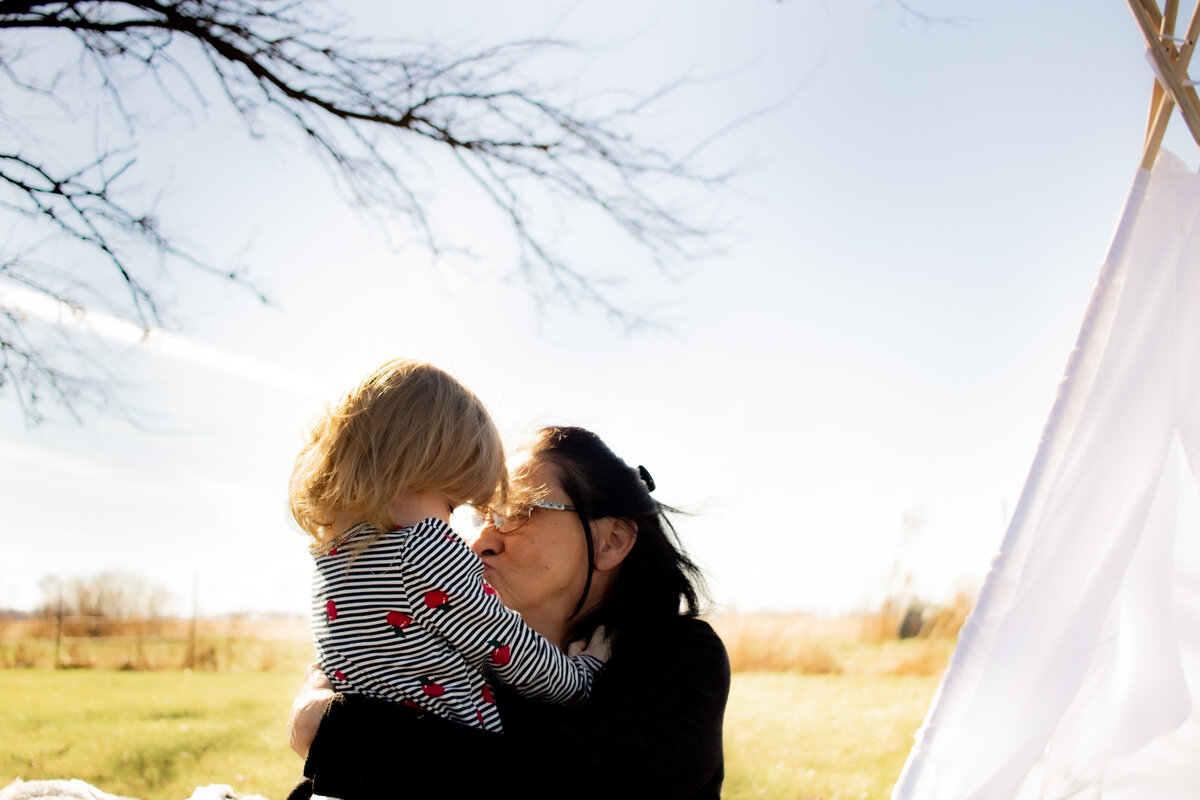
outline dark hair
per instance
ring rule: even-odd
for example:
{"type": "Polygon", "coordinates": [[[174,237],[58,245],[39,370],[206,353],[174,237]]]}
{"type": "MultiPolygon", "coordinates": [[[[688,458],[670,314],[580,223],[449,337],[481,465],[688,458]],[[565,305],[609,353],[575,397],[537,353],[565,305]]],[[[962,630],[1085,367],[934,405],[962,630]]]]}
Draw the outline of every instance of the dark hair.
{"type": "Polygon", "coordinates": [[[695,616],[701,611],[701,601],[706,595],[702,572],[681,549],[675,529],[664,513],[679,511],[656,501],[650,494],[651,488],[636,470],[620,459],[596,434],[578,427],[549,427],[538,430],[527,450],[533,459],[550,465],[576,511],[587,539],[588,571],[586,586],[571,616],[579,613],[588,595],[595,567],[591,520],[607,517],[623,518],[635,524],[637,533],[634,545],[621,564],[608,596],[603,599],[600,606],[572,624],[572,639],[589,633],[599,623],[618,630],[625,636],[677,615],[695,616]]]}

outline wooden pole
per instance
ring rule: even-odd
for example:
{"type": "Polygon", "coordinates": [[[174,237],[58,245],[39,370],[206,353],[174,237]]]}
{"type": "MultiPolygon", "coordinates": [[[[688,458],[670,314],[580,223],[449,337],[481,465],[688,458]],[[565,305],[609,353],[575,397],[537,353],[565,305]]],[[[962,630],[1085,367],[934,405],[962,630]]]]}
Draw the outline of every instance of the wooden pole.
{"type": "Polygon", "coordinates": [[[64,604],[62,580],[58,580],[58,597],[56,627],[55,650],[54,665],[55,669],[59,669],[61,665],[61,648],[63,621],[63,608],[64,604]]]}
{"type": "MultiPolygon", "coordinates": [[[[1156,0],[1137,0],[1146,13],[1150,17],[1152,25],[1156,29],[1161,28],[1163,21],[1163,15],[1157,4],[1156,0]]],[[[1131,8],[1134,3],[1131,1],[1131,8]]]]}
{"type": "Polygon", "coordinates": [[[1170,36],[1174,34],[1178,13],[1178,0],[1166,0],[1163,7],[1163,20],[1159,30],[1165,35],[1170,36]]]}
{"type": "MultiPolygon", "coordinates": [[[[1165,93],[1160,83],[1156,79],[1152,83],[1152,95],[1147,123],[1146,138],[1147,146],[1151,140],[1158,125],[1158,117],[1162,109],[1162,101],[1165,93]]],[[[1173,36],[1177,17],[1178,4],[1176,0],[1169,0],[1157,25],[1160,35],[1169,37],[1173,36]]]]}
{"type": "Polygon", "coordinates": [[[196,667],[197,655],[198,620],[199,613],[198,592],[198,573],[193,573],[193,606],[189,634],[189,640],[186,657],[185,666],[188,670],[196,667]]]}
{"type": "Polygon", "coordinates": [[[1128,0],[1132,12],[1142,32],[1158,73],[1158,83],[1164,84],[1156,95],[1158,103],[1147,137],[1141,166],[1147,170],[1151,167],[1159,150],[1172,109],[1178,107],[1196,143],[1200,147],[1200,101],[1194,88],[1183,84],[1181,76],[1186,76],[1188,64],[1195,47],[1195,41],[1200,32],[1200,3],[1196,9],[1190,23],[1186,40],[1178,50],[1172,42],[1163,39],[1161,33],[1173,29],[1175,11],[1168,6],[1168,14],[1160,12],[1153,0],[1128,0]]]}
{"type": "MultiPolygon", "coordinates": [[[[1159,81],[1155,79],[1152,83],[1152,95],[1143,151],[1143,156],[1140,167],[1145,170],[1151,169],[1160,149],[1171,114],[1174,109],[1174,102],[1168,97],[1159,81]]],[[[1156,24],[1162,36],[1173,36],[1177,17],[1178,3],[1170,0],[1156,24]]],[[[1150,4],[1154,11],[1158,11],[1157,4],[1150,4]]],[[[1153,13],[1150,20],[1154,21],[1153,13]]],[[[1143,2],[1144,9],[1147,4],[1143,2]]]]}

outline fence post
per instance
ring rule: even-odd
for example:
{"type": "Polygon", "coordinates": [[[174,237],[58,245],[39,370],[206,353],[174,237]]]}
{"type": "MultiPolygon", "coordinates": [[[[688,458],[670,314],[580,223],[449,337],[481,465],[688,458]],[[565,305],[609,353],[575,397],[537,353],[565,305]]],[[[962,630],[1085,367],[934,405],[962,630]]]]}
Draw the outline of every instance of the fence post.
{"type": "Polygon", "coordinates": [[[63,619],[63,586],[61,580],[58,583],[58,598],[56,620],[55,654],[54,657],[54,669],[61,669],[61,660],[60,656],[62,635],[63,619]]]}
{"type": "Polygon", "coordinates": [[[198,605],[198,576],[195,572],[193,575],[193,612],[190,627],[189,641],[186,659],[185,668],[192,669],[196,667],[197,638],[198,616],[199,612],[198,605]]]}

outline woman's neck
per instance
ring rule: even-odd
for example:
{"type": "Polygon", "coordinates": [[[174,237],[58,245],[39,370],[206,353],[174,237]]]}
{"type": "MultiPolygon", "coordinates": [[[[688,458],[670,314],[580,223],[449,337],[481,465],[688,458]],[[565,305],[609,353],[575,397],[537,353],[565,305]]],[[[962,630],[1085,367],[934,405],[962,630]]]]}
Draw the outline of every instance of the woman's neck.
{"type": "Polygon", "coordinates": [[[571,627],[578,621],[585,618],[599,607],[603,599],[607,594],[613,577],[611,573],[603,572],[595,572],[587,599],[577,614],[570,615],[578,598],[562,598],[561,605],[537,609],[520,609],[523,620],[526,624],[565,652],[571,641],[570,636],[571,627]]]}
{"type": "Polygon", "coordinates": [[[521,611],[522,620],[531,628],[549,641],[565,651],[568,645],[567,636],[569,622],[563,618],[563,614],[552,611],[540,612],[535,610],[530,612],[521,611]]]}

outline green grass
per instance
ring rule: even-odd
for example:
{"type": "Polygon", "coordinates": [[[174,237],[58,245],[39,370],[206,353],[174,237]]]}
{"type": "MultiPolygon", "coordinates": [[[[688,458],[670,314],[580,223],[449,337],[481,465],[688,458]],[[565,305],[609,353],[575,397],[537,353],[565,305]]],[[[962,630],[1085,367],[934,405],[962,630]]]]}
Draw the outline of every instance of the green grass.
{"type": "Polygon", "coordinates": [[[300,777],[302,762],[288,749],[285,725],[291,699],[301,682],[302,670],[244,673],[83,671],[0,670],[0,787],[16,779],[79,778],[112,793],[154,800],[181,800],[190,796],[198,784],[229,783],[240,793],[254,793],[281,800],[300,777]]]}
{"type": "MultiPolygon", "coordinates": [[[[284,725],[291,698],[301,680],[301,667],[295,669],[243,673],[14,670],[0,670],[0,787],[15,779],[80,778],[108,792],[151,800],[184,800],[199,785],[224,782],[241,793],[282,800],[301,773],[301,762],[287,747],[284,725]]],[[[897,776],[938,681],[928,676],[807,675],[795,672],[735,673],[725,727],[727,773],[724,795],[726,799],[765,798],[824,800],[885,800],[897,776]]]]}
{"type": "Polygon", "coordinates": [[[776,798],[791,800],[886,800],[910,750],[913,734],[923,719],[939,680],[935,677],[915,676],[812,675],[783,672],[735,673],[725,724],[726,777],[723,794],[725,799],[776,798]]]}

